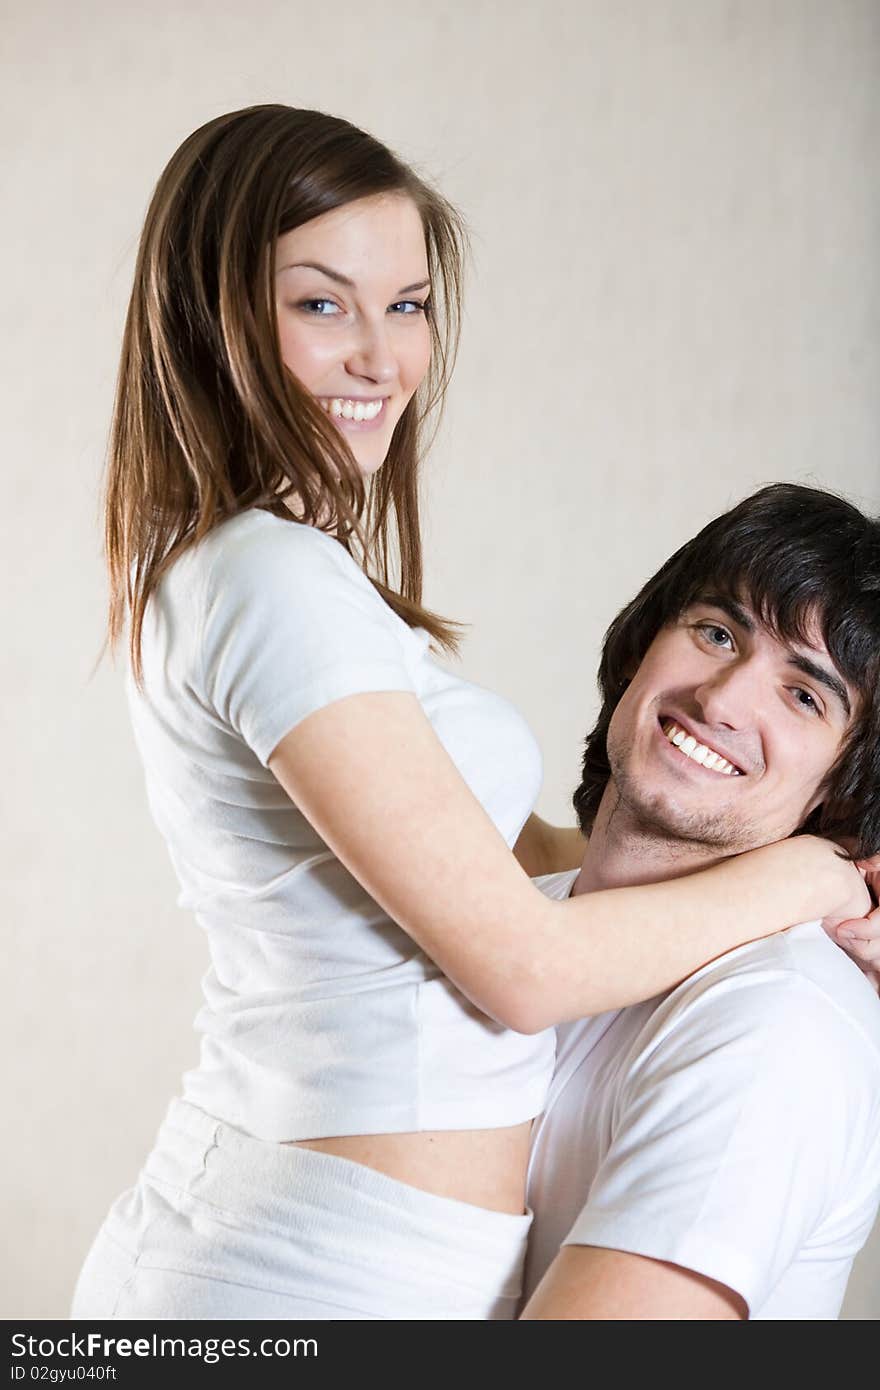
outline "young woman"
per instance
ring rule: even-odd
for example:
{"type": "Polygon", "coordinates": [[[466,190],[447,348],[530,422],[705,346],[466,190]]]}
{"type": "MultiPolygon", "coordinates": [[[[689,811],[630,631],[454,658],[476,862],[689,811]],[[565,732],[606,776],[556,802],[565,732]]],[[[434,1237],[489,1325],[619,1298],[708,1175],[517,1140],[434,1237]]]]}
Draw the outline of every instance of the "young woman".
{"type": "Polygon", "coordinates": [[[676,882],[550,902],[526,877],[579,863],[579,838],[529,817],[540,783],[540,757],[526,725],[506,702],[442,669],[433,650],[455,648],[454,627],[422,607],[417,481],[421,430],[447,383],[457,335],[462,235],[456,213],[380,143],[343,121],[312,112],[265,105],[215,119],[185,141],[161,177],[145,222],[123,348],[106,496],[112,643],[130,617],[130,705],[152,810],[210,948],[199,1066],[186,1076],[136,1186],[114,1205],[88,1257],[77,1288],[73,1317],[501,1318],[513,1316],[529,1220],[522,1198],[531,1119],[541,1110],[555,1055],[552,1024],[652,996],[727,949],[823,909],[847,918],[868,907],[861,876],[823,840],[803,836],[676,882]],[[634,924],[647,911],[658,925],[648,946],[634,924]]]}

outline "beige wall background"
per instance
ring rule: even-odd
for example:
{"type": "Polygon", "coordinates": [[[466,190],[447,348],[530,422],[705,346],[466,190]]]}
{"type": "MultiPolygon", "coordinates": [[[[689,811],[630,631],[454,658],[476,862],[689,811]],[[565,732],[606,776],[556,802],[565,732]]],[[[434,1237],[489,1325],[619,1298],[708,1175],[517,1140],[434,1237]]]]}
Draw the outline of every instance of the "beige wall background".
{"type": "MultiPolygon", "coordinates": [[[[7,8],[1,134],[5,171],[3,403],[3,688],[10,701],[3,752],[2,900],[11,967],[1,1019],[8,1062],[2,1317],[64,1317],[77,1268],[110,1200],[133,1181],[180,1074],[197,1056],[191,1025],[206,957],[197,927],[175,906],[176,882],[147,810],[119,674],[106,661],[90,676],[102,637],[104,582],[100,555],[99,488],[116,361],[139,229],[154,179],[185,134],[219,112],[266,100],[324,108],[364,124],[427,172],[467,213],[475,246],[462,359],[428,481],[428,602],[473,624],[462,669],[513,698],[530,718],[546,753],[542,813],[566,821],[582,738],[593,714],[597,648],[606,622],[657,564],[715,513],[764,481],[789,478],[831,487],[876,510],[880,501],[880,173],[880,4],[875,0],[484,0],[308,4],[301,0],[157,0],[140,10],[104,0],[33,0],[7,8]]],[[[851,1281],[847,1317],[880,1316],[880,1235],[876,1232],[851,1281]]]]}

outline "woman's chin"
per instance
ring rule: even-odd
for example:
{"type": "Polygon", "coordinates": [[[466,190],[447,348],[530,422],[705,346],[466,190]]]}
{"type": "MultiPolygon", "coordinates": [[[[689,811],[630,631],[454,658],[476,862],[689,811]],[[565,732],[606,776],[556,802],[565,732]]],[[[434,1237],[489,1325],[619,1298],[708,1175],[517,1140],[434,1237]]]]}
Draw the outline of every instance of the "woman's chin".
{"type": "Polygon", "coordinates": [[[379,471],[387,459],[387,450],[374,449],[370,450],[351,449],[359,472],[363,478],[367,479],[379,471]]]}

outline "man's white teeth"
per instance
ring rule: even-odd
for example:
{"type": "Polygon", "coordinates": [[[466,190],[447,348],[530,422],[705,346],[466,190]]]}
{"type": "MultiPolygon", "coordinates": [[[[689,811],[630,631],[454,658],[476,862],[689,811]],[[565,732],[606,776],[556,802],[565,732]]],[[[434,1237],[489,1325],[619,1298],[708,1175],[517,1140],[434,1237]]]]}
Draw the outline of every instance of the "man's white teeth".
{"type": "Polygon", "coordinates": [[[663,726],[664,734],[670,742],[688,757],[707,768],[728,775],[742,775],[739,770],[717,752],[702,744],[671,721],[666,721],[663,726]]]}
{"type": "Polygon", "coordinates": [[[335,417],[358,421],[375,419],[380,412],[384,403],[382,399],[367,402],[350,400],[345,398],[322,398],[320,402],[325,411],[335,417]]]}

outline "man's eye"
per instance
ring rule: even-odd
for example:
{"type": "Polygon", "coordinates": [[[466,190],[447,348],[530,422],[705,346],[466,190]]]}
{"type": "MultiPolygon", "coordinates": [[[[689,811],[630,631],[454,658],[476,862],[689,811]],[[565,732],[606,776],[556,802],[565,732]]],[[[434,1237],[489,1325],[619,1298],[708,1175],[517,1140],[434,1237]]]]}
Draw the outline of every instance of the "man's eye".
{"type": "Polygon", "coordinates": [[[717,624],[709,623],[698,624],[698,627],[710,645],[722,648],[729,646],[732,648],[732,639],[730,634],[726,628],[717,624]]]}
{"type": "Polygon", "coordinates": [[[794,688],[792,692],[795,698],[797,704],[809,712],[821,713],[820,708],[812,694],[808,691],[801,688],[794,688]]]}

